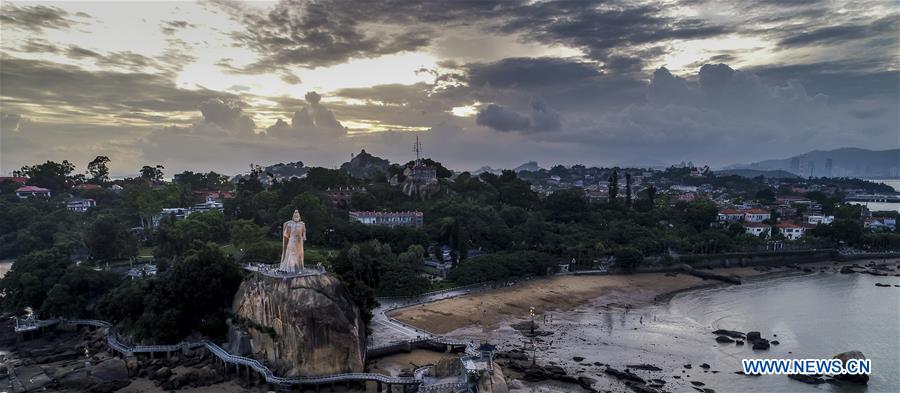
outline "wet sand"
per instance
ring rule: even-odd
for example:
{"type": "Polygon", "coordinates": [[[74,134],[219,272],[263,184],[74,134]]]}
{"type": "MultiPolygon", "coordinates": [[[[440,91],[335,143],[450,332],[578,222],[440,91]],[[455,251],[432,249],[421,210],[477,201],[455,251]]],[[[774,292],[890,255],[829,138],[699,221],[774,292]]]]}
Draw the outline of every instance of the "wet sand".
{"type": "MultiPolygon", "coordinates": [[[[567,311],[592,300],[602,298],[607,305],[638,307],[653,303],[656,297],[668,293],[706,285],[718,285],[719,281],[705,280],[679,272],[674,278],[661,273],[645,273],[647,274],[623,275],[559,276],[531,281],[512,287],[478,293],[397,310],[387,313],[391,317],[437,334],[445,334],[465,327],[478,326],[491,330],[498,328],[498,322],[529,317],[529,307],[535,307],[536,318],[542,318],[545,313],[567,311]]],[[[761,274],[751,268],[725,268],[713,270],[719,274],[730,274],[743,277],[761,274]]]]}
{"type": "MultiPolygon", "coordinates": [[[[731,285],[717,281],[705,280],[680,273],[674,277],[653,273],[649,274],[598,276],[561,276],[538,280],[512,287],[454,298],[394,311],[390,314],[404,322],[441,334],[465,339],[486,340],[497,345],[498,351],[524,350],[540,364],[561,365],[570,375],[591,377],[598,381],[593,387],[602,391],[631,392],[630,388],[603,372],[607,364],[620,370],[634,364],[654,364],[663,371],[637,371],[642,377],[666,379],[665,391],[693,391],[692,381],[702,382],[720,392],[734,391],[734,383],[744,383],[745,376],[735,375],[732,355],[718,351],[708,326],[701,326],[669,309],[671,294],[702,288],[731,285]],[[529,308],[533,306],[536,312],[534,319],[540,329],[552,334],[532,341],[509,325],[529,320],[529,308]],[[700,363],[710,363],[711,369],[699,369],[700,363]],[[681,367],[687,364],[693,365],[692,369],[681,367]]],[[[865,265],[871,261],[860,260],[837,263],[833,261],[800,265],[813,273],[786,267],[760,271],[750,268],[714,268],[713,273],[738,275],[745,281],[765,281],[779,277],[806,274],[836,274],[842,265],[856,264],[865,265]]],[[[555,381],[525,382],[517,372],[504,368],[512,392],[564,392],[581,391],[580,387],[555,381]]]]}

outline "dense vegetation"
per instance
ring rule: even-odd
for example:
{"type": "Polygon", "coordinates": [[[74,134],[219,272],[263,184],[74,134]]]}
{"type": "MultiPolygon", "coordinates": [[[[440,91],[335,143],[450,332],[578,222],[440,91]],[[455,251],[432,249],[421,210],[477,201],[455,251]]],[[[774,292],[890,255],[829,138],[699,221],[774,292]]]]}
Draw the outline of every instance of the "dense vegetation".
{"type": "MultiPolygon", "coordinates": [[[[280,181],[256,170],[233,184],[220,174],[186,172],[175,175],[172,183],[163,182],[165,168],[158,165],[141,167],[138,177],[110,182],[106,166],[109,160],[101,156],[91,162],[85,174],[74,174],[73,164],[52,162],[21,168],[29,183],[51,189],[54,196],[48,200],[36,198],[20,200],[12,192],[19,186],[10,182],[0,184],[0,258],[16,258],[16,263],[0,284],[2,309],[16,312],[29,305],[47,316],[99,317],[114,321],[136,337],[172,342],[194,332],[215,336],[222,334],[230,303],[243,275],[238,262],[278,262],[281,224],[298,208],[309,229],[306,264],[322,264],[340,277],[364,311],[375,306],[375,297],[411,295],[435,288],[422,273],[423,259],[438,256],[441,244],[449,247],[454,266],[443,286],[552,274],[561,262],[575,261],[575,268],[588,268],[611,259],[628,272],[648,263],[674,263],[677,255],[708,254],[751,250],[765,245],[765,240],[746,234],[740,224],[723,227],[715,225],[718,209],[710,200],[678,201],[653,186],[632,190],[630,172],[576,166],[521,173],[462,173],[455,176],[437,163],[440,192],[427,201],[409,198],[387,180],[403,175],[403,166],[391,165],[388,173],[361,180],[339,170],[309,167],[305,178],[280,181]],[[611,186],[612,201],[591,201],[580,188],[561,189],[543,197],[531,189],[531,182],[551,177],[578,178],[586,174],[613,181],[620,176],[628,182],[622,190],[611,186]],[[422,228],[364,226],[347,220],[347,210],[419,210],[426,215],[422,228]],[[188,207],[198,202],[194,191],[233,191],[233,198],[225,199],[224,212],[210,210],[177,221],[174,216],[157,217],[163,207],[188,207]],[[124,282],[119,274],[95,268],[126,267],[136,257],[154,262],[160,270],[158,276],[124,282]],[[338,187],[365,187],[351,198],[348,206],[329,204],[325,190],[338,187]],[[69,212],[62,203],[69,194],[97,200],[97,206],[84,213],[69,212]],[[87,181],[104,188],[72,188],[87,181]]],[[[833,224],[819,226],[800,242],[875,249],[896,248],[900,243],[897,233],[870,233],[862,229],[859,207],[840,204],[840,193],[800,192],[838,218],[833,224]]],[[[778,195],[798,195],[791,184],[775,186],[761,178],[694,176],[680,167],[657,174],[656,184],[710,184],[732,190],[735,200],[771,201],[778,195]]],[[[823,179],[825,186],[879,189],[871,183],[853,180],[823,179]]]]}

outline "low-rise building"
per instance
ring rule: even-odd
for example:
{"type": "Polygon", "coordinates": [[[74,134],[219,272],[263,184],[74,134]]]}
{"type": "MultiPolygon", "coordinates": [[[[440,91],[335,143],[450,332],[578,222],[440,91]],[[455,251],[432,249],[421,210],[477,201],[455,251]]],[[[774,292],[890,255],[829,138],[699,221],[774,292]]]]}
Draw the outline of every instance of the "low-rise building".
{"type": "Polygon", "coordinates": [[[90,198],[71,198],[66,201],[66,206],[69,211],[78,212],[85,212],[91,208],[96,206],[95,200],[90,198]]]}
{"type": "Polygon", "coordinates": [[[718,222],[738,222],[744,219],[744,212],[740,210],[732,209],[724,209],[718,212],[718,222]]]}
{"type": "Polygon", "coordinates": [[[834,220],[834,216],[815,215],[811,215],[807,217],[807,223],[817,225],[824,224],[831,224],[834,220]]]}
{"type": "Polygon", "coordinates": [[[73,189],[79,191],[98,190],[103,188],[99,185],[90,183],[84,183],[73,186],[73,189]]]}
{"type": "Polygon", "coordinates": [[[869,217],[864,220],[864,227],[868,229],[875,230],[892,230],[896,229],[896,219],[889,217],[869,217]]]}
{"type": "Polygon", "coordinates": [[[770,233],[771,229],[771,226],[766,224],[753,222],[750,222],[743,225],[745,229],[745,233],[755,236],[759,236],[765,233],[770,233]]]}
{"type": "Polygon", "coordinates": [[[418,227],[423,225],[424,221],[424,216],[422,212],[418,211],[390,212],[364,211],[350,211],[349,216],[350,220],[367,225],[396,226],[409,226],[418,227]]]}
{"type": "Polygon", "coordinates": [[[782,222],[776,225],[776,226],[783,236],[789,240],[796,240],[802,237],[805,231],[805,228],[799,225],[793,223],[787,222],[782,222]]]}
{"type": "Polygon", "coordinates": [[[20,184],[24,185],[26,183],[27,179],[26,177],[14,176],[0,176],[0,184],[1,184],[8,181],[16,184],[20,184]]]}
{"type": "Polygon", "coordinates": [[[771,218],[770,212],[762,209],[752,208],[744,211],[744,221],[758,223],[767,220],[771,218]]]}
{"type": "Polygon", "coordinates": [[[51,191],[45,188],[34,186],[24,186],[15,190],[15,195],[21,199],[25,199],[33,197],[40,197],[49,198],[51,195],[51,191]]]}

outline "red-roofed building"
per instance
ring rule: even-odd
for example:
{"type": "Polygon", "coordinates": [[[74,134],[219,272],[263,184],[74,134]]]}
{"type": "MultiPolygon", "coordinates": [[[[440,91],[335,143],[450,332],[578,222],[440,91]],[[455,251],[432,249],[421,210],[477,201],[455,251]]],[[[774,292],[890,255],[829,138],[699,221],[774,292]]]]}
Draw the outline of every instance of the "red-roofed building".
{"type": "Polygon", "coordinates": [[[744,219],[744,212],[739,210],[733,209],[722,209],[718,214],[718,222],[738,222],[744,219]]]}
{"type": "Polygon", "coordinates": [[[360,211],[350,211],[349,216],[350,220],[367,225],[398,226],[411,226],[418,227],[423,225],[423,213],[418,211],[392,212],[360,211]]]}
{"type": "Polygon", "coordinates": [[[50,198],[51,194],[50,190],[45,188],[34,186],[25,186],[18,188],[15,192],[20,199],[24,199],[32,197],[41,197],[50,198]]]}
{"type": "Polygon", "coordinates": [[[25,184],[28,178],[15,176],[11,177],[4,177],[0,176],[0,184],[1,184],[8,181],[11,182],[18,184],[25,184]]]}
{"type": "Polygon", "coordinates": [[[787,222],[782,222],[776,225],[776,226],[783,235],[789,240],[796,240],[802,237],[805,231],[804,227],[793,223],[787,222]]]}
{"type": "Polygon", "coordinates": [[[771,218],[770,212],[762,209],[752,208],[744,211],[744,220],[748,222],[761,222],[767,220],[771,218]]]}

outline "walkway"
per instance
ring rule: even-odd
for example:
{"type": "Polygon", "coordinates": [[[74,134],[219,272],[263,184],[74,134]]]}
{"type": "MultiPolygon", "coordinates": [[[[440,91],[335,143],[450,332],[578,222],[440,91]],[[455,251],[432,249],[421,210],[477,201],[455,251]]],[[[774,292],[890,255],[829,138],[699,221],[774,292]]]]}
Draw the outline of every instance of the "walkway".
{"type": "Polygon", "coordinates": [[[269,277],[280,278],[290,278],[320,275],[325,273],[325,269],[323,266],[319,265],[313,268],[304,268],[300,271],[292,272],[282,271],[277,269],[277,265],[264,264],[260,263],[253,264],[245,264],[241,267],[246,270],[259,273],[269,277]]]}
{"type": "Polygon", "coordinates": [[[320,376],[300,377],[278,377],[266,366],[254,359],[231,354],[216,344],[207,340],[191,342],[185,341],[170,345],[131,345],[123,342],[109,322],[98,320],[89,320],[77,319],[69,320],[61,319],[59,320],[37,320],[36,325],[49,326],[55,324],[91,326],[97,328],[106,329],[107,344],[110,349],[124,356],[151,353],[168,353],[191,349],[204,348],[224,363],[247,367],[261,375],[267,383],[280,386],[303,385],[315,385],[348,382],[356,382],[373,381],[383,384],[391,385],[418,386],[423,382],[415,378],[397,377],[374,373],[344,373],[320,376]]]}

